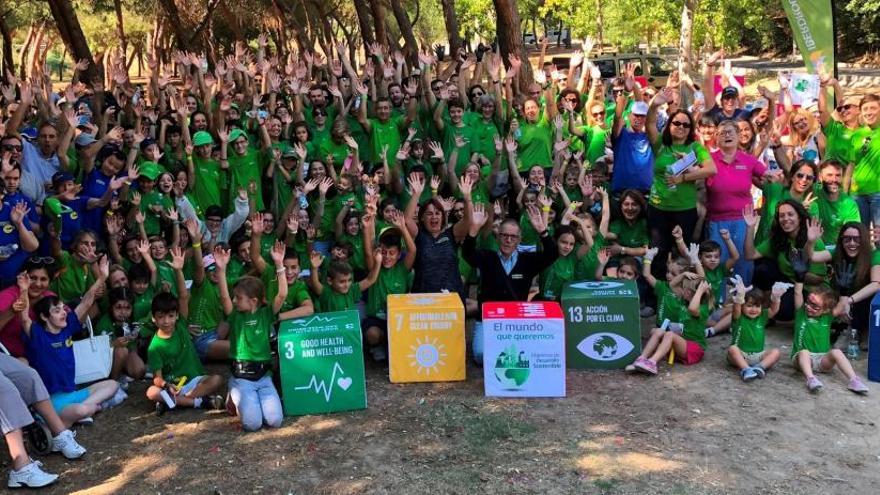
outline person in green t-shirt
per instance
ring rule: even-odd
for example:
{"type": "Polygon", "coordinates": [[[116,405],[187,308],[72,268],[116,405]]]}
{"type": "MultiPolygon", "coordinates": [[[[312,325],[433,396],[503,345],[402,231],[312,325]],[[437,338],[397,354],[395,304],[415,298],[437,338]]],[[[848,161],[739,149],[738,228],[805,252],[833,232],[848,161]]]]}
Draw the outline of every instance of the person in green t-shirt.
{"type": "Polygon", "coordinates": [[[775,284],[772,290],[769,309],[764,308],[764,292],[759,289],[747,289],[741,277],[736,276],[734,290],[731,296],[733,304],[731,335],[731,343],[727,350],[727,362],[740,370],[742,381],[750,381],[756,378],[763,378],[768,370],[779,360],[781,354],[778,348],[765,349],[765,331],[768,320],[774,317],[779,310],[782,294],[790,288],[787,283],[775,284]]]}
{"type": "MultiPolygon", "coordinates": [[[[416,245],[406,225],[404,215],[396,211],[389,216],[393,227],[387,228],[379,234],[379,242],[378,251],[382,259],[366,258],[367,269],[372,273],[378,268],[377,282],[368,289],[366,311],[367,316],[361,324],[365,343],[375,361],[380,362],[387,360],[387,297],[391,294],[403,294],[408,292],[410,287],[410,273],[416,257],[416,245]],[[401,259],[401,240],[405,245],[405,257],[401,259]]],[[[363,244],[365,252],[370,253],[374,252],[374,240],[376,236],[376,204],[369,204],[363,220],[363,244]]]]}
{"type": "Polygon", "coordinates": [[[104,334],[109,335],[113,349],[113,358],[110,377],[117,380],[124,374],[133,379],[139,380],[144,376],[146,369],[145,363],[137,351],[137,345],[138,331],[132,319],[133,303],[131,290],[125,287],[119,287],[110,290],[108,295],[109,305],[109,311],[100,318],[94,329],[96,334],[104,334]]]}
{"type": "Polygon", "coordinates": [[[869,389],[855,373],[851,364],[840,349],[830,347],[830,328],[832,320],[843,315],[841,307],[836,304],[836,297],[832,289],[823,285],[817,286],[805,297],[803,281],[797,281],[794,286],[795,323],[791,355],[792,362],[805,376],[807,388],[814,393],[824,388],[822,383],[813,372],[830,373],[836,365],[849,380],[848,389],[858,394],[867,394],[869,389]]]}
{"type": "MultiPolygon", "coordinates": [[[[649,243],[648,230],[646,217],[647,205],[644,195],[640,192],[633,189],[626,189],[620,195],[618,206],[612,221],[612,209],[609,195],[606,189],[600,187],[599,192],[602,198],[602,215],[599,227],[601,233],[609,243],[612,256],[619,258],[625,256],[643,256],[649,243]]],[[[614,276],[614,268],[617,264],[616,258],[610,264],[609,276],[614,276]]],[[[591,181],[587,184],[592,186],[591,181]]]]}
{"type": "Polygon", "coordinates": [[[309,284],[311,290],[318,298],[318,305],[317,312],[333,312],[354,309],[356,302],[360,297],[362,292],[366,290],[376,282],[382,262],[382,255],[380,251],[375,254],[375,264],[366,278],[353,284],[353,269],[349,263],[341,261],[332,261],[327,270],[326,285],[321,281],[320,270],[325,257],[314,250],[310,255],[311,265],[309,284]]]}
{"type": "Polygon", "coordinates": [[[859,105],[862,120],[866,128],[853,137],[852,143],[854,151],[855,165],[852,174],[849,192],[854,195],[861,209],[863,221],[872,222],[876,225],[880,225],[880,95],[868,94],[861,99],[859,105]]]}
{"type": "Polygon", "coordinates": [[[288,290],[287,271],[283,264],[285,245],[278,240],[273,247],[271,254],[277,278],[277,291],[269,306],[264,305],[265,287],[259,278],[248,276],[240,278],[233,287],[231,296],[224,271],[230,260],[230,250],[215,247],[214,258],[218,268],[218,284],[221,303],[229,323],[230,357],[232,361],[232,376],[229,382],[229,396],[239,416],[244,431],[257,431],[265,424],[270,427],[280,427],[283,417],[281,400],[271,378],[272,360],[270,338],[275,320],[286,299],[288,290]]]}
{"type": "MultiPolygon", "coordinates": [[[[314,306],[305,283],[299,279],[300,271],[300,254],[295,247],[286,247],[283,255],[282,264],[285,270],[285,278],[288,284],[287,295],[278,314],[278,320],[294,319],[309,316],[314,313],[314,306]]],[[[268,265],[259,251],[254,248],[261,244],[266,228],[265,219],[260,215],[256,215],[252,220],[252,227],[250,256],[253,269],[260,277],[266,290],[266,300],[273,300],[279,290],[279,277],[277,273],[267,269],[268,265]]],[[[295,236],[299,228],[299,222],[294,220],[287,223],[291,235],[295,236]]]]}
{"type": "Polygon", "coordinates": [[[539,299],[549,301],[556,301],[560,300],[563,288],[566,284],[574,279],[578,263],[592,248],[593,240],[586,223],[582,221],[568,210],[566,214],[569,221],[575,223],[580,230],[583,241],[578,245],[573,225],[562,225],[556,230],[555,234],[559,256],[554,262],[539,275],[539,299]]]}
{"type": "Polygon", "coordinates": [[[822,239],[826,246],[835,246],[841,227],[848,222],[860,222],[861,218],[858,205],[852,198],[842,191],[841,185],[843,172],[842,164],[834,160],[826,160],[819,165],[819,179],[822,187],[814,187],[816,200],[809,205],[809,211],[812,216],[820,219],[823,229],[822,239]]]}
{"type": "Polygon", "coordinates": [[[864,128],[860,123],[859,97],[854,95],[846,95],[837,80],[833,78],[820,80],[820,88],[817,107],[819,112],[819,122],[826,139],[826,146],[824,160],[834,160],[840,162],[845,170],[851,173],[850,167],[855,164],[855,150],[853,146],[853,140],[864,128]],[[836,115],[829,111],[827,99],[827,86],[833,86],[837,102],[836,115]]]}
{"type": "Polygon", "coordinates": [[[476,140],[474,133],[475,128],[468,123],[464,121],[464,103],[457,99],[449,99],[448,91],[444,89],[441,93],[441,98],[434,112],[434,124],[441,136],[441,143],[444,153],[450,157],[450,168],[454,168],[455,175],[460,175],[466,165],[470,162],[473,151],[472,143],[476,140]],[[443,110],[449,105],[449,122],[444,121],[443,110]],[[454,163],[452,154],[455,149],[457,153],[454,163]]]}
{"type": "MultiPolygon", "coordinates": [[[[649,340],[645,343],[642,352],[632,365],[627,366],[627,371],[638,371],[653,375],[657,375],[657,363],[672,351],[678,361],[686,365],[692,365],[701,361],[705,352],[706,342],[704,330],[711,302],[711,287],[705,279],[698,277],[681,280],[681,292],[683,299],[689,301],[686,312],[683,316],[683,330],[681,334],[662,328],[652,328],[649,340]]],[[[652,259],[656,254],[657,248],[650,248],[645,257],[652,259]]]]}
{"type": "Polygon", "coordinates": [[[153,375],[152,385],[146,391],[147,398],[155,403],[157,415],[163,415],[167,410],[179,407],[187,407],[211,409],[220,409],[224,407],[224,399],[219,395],[215,395],[222,387],[224,383],[223,377],[215,374],[207,375],[198,358],[193,344],[187,331],[186,318],[188,314],[188,294],[184,289],[178,299],[166,292],[158,294],[151,303],[151,312],[156,331],[149,345],[147,353],[149,366],[153,375]]]}
{"type": "Polygon", "coordinates": [[[192,241],[193,278],[190,290],[188,331],[193,340],[197,352],[201,360],[211,360],[220,361],[228,359],[229,353],[228,326],[222,324],[224,317],[221,305],[218,285],[219,277],[218,268],[212,257],[203,257],[202,244],[203,239],[197,223],[189,219],[185,224],[192,241]]]}
{"type": "MultiPolygon", "coordinates": [[[[386,98],[380,98],[376,103],[376,118],[367,118],[367,104],[361,104],[358,116],[358,120],[370,138],[370,152],[367,156],[373,161],[380,161],[383,151],[388,156],[396,156],[401,144],[401,132],[408,127],[416,118],[418,107],[418,98],[416,97],[417,85],[415,81],[411,81],[404,87],[410,98],[406,116],[392,116],[391,109],[391,102],[386,98]]],[[[355,88],[362,99],[366,98],[368,91],[367,87],[362,83],[358,83],[355,88]]]]}
{"type": "MultiPolygon", "coordinates": [[[[226,195],[228,190],[228,163],[225,153],[221,155],[219,162],[212,158],[213,137],[208,133],[203,131],[195,133],[193,137],[192,150],[193,154],[187,154],[187,167],[190,180],[188,186],[200,207],[205,210],[212,206],[218,206],[225,212],[228,208],[226,195]]],[[[187,152],[191,152],[188,146],[187,152]]]]}
{"type": "Polygon", "coordinates": [[[221,154],[223,154],[227,146],[231,146],[233,151],[227,158],[230,179],[228,187],[228,204],[232,204],[235,200],[238,191],[244,189],[249,191],[249,197],[254,202],[256,209],[261,211],[264,209],[262,189],[262,176],[266,167],[262,166],[273,158],[273,153],[270,148],[271,144],[265,130],[265,125],[261,125],[260,130],[264,138],[259,149],[250,148],[247,134],[240,129],[233,129],[228,135],[224,132],[218,133],[221,141],[221,154]]]}

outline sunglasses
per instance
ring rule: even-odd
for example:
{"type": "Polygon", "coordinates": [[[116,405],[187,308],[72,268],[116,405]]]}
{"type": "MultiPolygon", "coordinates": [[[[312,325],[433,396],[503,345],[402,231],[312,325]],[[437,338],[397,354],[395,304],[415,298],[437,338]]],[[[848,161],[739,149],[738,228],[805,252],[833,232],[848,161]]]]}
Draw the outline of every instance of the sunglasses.
{"type": "Polygon", "coordinates": [[[499,238],[509,240],[516,240],[520,238],[520,234],[515,234],[499,233],[498,236],[499,238]]]}
{"type": "Polygon", "coordinates": [[[852,243],[856,244],[860,244],[861,240],[860,236],[841,236],[841,241],[843,244],[852,243]]]}
{"type": "Polygon", "coordinates": [[[3,151],[15,151],[19,152],[23,151],[23,146],[21,145],[3,145],[2,148],[3,151]]]}
{"type": "Polygon", "coordinates": [[[620,94],[624,93],[625,90],[623,89],[613,89],[612,92],[612,94],[620,94]]]}
{"type": "Polygon", "coordinates": [[[687,129],[691,128],[691,124],[689,122],[677,121],[671,121],[670,124],[676,127],[682,127],[687,129]]]}
{"type": "Polygon", "coordinates": [[[797,172],[794,176],[798,179],[805,179],[809,181],[811,181],[815,180],[815,176],[811,174],[807,174],[802,172],[797,172]]]}
{"type": "Polygon", "coordinates": [[[31,257],[28,261],[30,264],[36,267],[51,266],[55,264],[55,259],[52,257],[31,257]]]}
{"type": "Polygon", "coordinates": [[[605,112],[603,111],[601,112],[595,112],[591,114],[594,117],[600,117],[605,115],[605,112]]]}
{"type": "Polygon", "coordinates": [[[854,104],[846,104],[840,106],[836,108],[837,112],[841,113],[857,106],[854,104]]]}

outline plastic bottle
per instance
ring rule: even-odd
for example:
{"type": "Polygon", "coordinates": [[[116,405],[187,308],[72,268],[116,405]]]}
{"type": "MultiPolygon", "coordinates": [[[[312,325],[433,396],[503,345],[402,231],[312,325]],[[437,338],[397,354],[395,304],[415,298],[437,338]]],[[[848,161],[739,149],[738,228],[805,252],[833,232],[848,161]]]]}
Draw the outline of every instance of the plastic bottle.
{"type": "Polygon", "coordinates": [[[857,360],[860,353],[858,331],[854,328],[850,328],[850,336],[849,343],[847,349],[847,357],[851,360],[857,360]]]}

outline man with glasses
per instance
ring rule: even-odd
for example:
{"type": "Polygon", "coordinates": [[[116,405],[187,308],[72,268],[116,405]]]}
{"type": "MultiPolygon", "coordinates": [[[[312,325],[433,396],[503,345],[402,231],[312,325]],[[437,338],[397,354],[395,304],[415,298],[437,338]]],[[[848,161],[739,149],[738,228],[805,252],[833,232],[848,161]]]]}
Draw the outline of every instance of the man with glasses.
{"type": "Polygon", "coordinates": [[[842,190],[843,165],[835,160],[826,160],[819,165],[819,180],[822,188],[816,191],[817,199],[809,206],[809,214],[820,219],[823,229],[822,239],[827,247],[834,247],[839,233],[843,225],[849,222],[860,222],[861,218],[857,203],[842,190]]]}
{"type": "Polygon", "coordinates": [[[845,191],[849,189],[849,181],[856,156],[856,150],[853,145],[854,139],[868,132],[867,127],[861,125],[860,118],[859,97],[845,94],[838,81],[834,78],[820,79],[820,86],[818,107],[819,113],[819,121],[826,139],[825,159],[838,161],[843,166],[845,177],[843,181],[845,191]],[[838,106],[834,109],[836,113],[829,112],[827,98],[827,86],[833,87],[835,95],[838,101],[838,106]]]}
{"type": "MultiPolygon", "coordinates": [[[[20,171],[20,178],[17,187],[18,191],[32,201],[35,205],[42,205],[47,193],[44,185],[37,176],[29,173],[19,167],[20,171]]],[[[0,156],[9,152],[9,159],[11,163],[21,165],[23,158],[23,148],[22,139],[16,135],[6,135],[0,142],[0,156]]]]}
{"type": "MultiPolygon", "coordinates": [[[[536,252],[518,252],[522,232],[519,223],[515,218],[508,218],[501,222],[497,232],[498,250],[476,249],[477,238],[486,223],[488,214],[482,205],[476,204],[472,215],[469,233],[462,245],[462,256],[471,267],[480,271],[478,297],[478,304],[487,301],[527,301],[533,279],[554,262],[558,256],[557,244],[547,229],[545,218],[537,206],[530,206],[527,211],[528,218],[540,238],[541,248],[536,252]]],[[[481,316],[474,324],[473,349],[473,357],[481,366],[483,357],[482,327],[481,316]]]]}

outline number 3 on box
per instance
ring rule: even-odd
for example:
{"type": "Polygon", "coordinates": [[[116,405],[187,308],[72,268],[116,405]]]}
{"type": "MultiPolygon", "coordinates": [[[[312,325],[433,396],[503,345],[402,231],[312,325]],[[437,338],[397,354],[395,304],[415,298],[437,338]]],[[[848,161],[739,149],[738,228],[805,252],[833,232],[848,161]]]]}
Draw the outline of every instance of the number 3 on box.
{"type": "Polygon", "coordinates": [[[289,360],[294,358],[294,343],[292,342],[285,342],[285,358],[289,360]]]}

